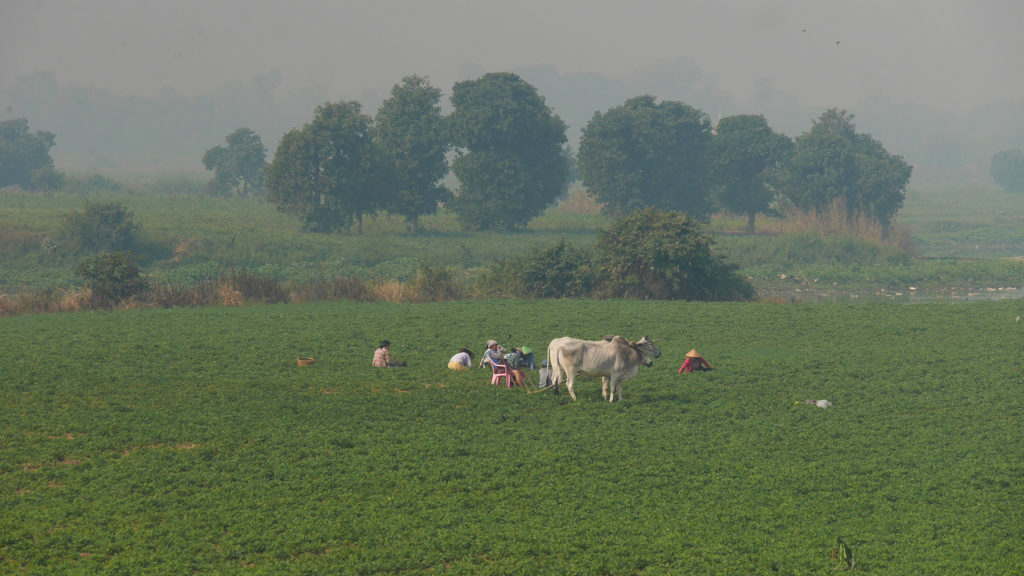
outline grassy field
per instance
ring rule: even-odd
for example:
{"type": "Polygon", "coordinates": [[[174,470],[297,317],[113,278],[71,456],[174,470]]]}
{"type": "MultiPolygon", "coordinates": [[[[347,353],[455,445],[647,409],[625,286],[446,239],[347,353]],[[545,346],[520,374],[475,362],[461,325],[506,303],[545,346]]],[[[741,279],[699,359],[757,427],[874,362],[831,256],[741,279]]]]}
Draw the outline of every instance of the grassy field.
{"type": "Polygon", "coordinates": [[[833,543],[840,537],[853,551],[856,574],[1016,574],[1024,573],[1024,447],[1021,301],[950,304],[728,304],[604,301],[479,301],[425,304],[319,304],[73,313],[0,319],[0,573],[18,574],[831,574],[833,543]],[[599,381],[577,385],[579,399],[492,387],[483,369],[453,374],[443,366],[460,345],[480,349],[487,338],[543,350],[549,339],[566,334],[596,339],[607,333],[660,338],[661,359],[625,384],[622,402],[602,402],[599,381]],[[410,365],[401,369],[370,369],[371,352],[381,337],[391,339],[394,356],[410,365]],[[677,375],[684,353],[695,346],[717,369],[705,374],[677,375]],[[803,404],[805,399],[829,399],[829,410],[803,404]],[[317,357],[313,367],[296,367],[297,356],[317,357]]]}

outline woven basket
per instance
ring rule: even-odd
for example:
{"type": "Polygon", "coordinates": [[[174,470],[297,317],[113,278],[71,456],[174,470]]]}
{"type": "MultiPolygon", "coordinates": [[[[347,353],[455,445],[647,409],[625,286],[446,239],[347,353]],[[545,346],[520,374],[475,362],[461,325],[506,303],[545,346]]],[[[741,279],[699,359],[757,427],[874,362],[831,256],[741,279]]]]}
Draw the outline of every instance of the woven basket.
{"type": "Polygon", "coordinates": [[[299,357],[298,356],[297,361],[298,366],[307,366],[314,365],[316,362],[315,358],[299,357]]]}

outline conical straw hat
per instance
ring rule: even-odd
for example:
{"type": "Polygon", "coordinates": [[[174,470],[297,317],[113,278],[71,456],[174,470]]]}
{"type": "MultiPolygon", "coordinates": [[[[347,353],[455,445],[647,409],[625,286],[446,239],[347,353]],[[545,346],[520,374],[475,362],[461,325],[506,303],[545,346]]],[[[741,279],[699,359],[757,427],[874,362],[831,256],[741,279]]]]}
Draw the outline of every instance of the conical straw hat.
{"type": "Polygon", "coordinates": [[[701,357],[699,353],[694,349],[691,349],[686,355],[686,357],[690,358],[694,358],[701,357]]]}

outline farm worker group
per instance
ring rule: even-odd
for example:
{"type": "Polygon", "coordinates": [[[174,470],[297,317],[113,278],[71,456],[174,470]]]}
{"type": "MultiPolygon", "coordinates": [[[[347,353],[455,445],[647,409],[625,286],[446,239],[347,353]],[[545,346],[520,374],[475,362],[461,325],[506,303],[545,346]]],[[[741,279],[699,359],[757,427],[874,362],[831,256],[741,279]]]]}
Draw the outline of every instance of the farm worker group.
{"type": "MultiPolygon", "coordinates": [[[[491,364],[509,366],[515,386],[523,386],[526,377],[523,370],[537,370],[533,350],[526,345],[520,349],[511,348],[511,353],[505,349],[494,339],[486,341],[486,348],[478,367],[491,367],[491,364]]],[[[686,354],[685,360],[678,370],[679,374],[697,371],[709,371],[714,369],[694,348],[686,354]]],[[[390,356],[390,342],[384,339],[374,353],[372,363],[373,367],[387,367],[406,366],[405,362],[393,362],[390,356]]],[[[448,368],[452,370],[469,370],[475,355],[470,349],[463,347],[448,361],[448,368]]],[[[550,386],[552,379],[551,369],[547,359],[540,363],[539,379],[541,388],[550,386]]]]}

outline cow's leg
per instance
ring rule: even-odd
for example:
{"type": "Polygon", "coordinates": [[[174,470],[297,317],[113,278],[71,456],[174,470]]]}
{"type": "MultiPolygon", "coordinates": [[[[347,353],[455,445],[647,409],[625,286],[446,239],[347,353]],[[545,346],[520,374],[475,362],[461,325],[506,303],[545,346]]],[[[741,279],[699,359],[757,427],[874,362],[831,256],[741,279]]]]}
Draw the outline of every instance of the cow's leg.
{"type": "Polygon", "coordinates": [[[609,402],[614,402],[615,397],[617,388],[619,390],[619,395],[621,400],[621,393],[620,384],[618,378],[613,375],[610,379],[610,395],[606,396],[609,402]]]}
{"type": "Polygon", "coordinates": [[[574,382],[575,374],[571,374],[567,372],[566,375],[566,387],[572,399],[575,401],[576,399],[573,388],[574,382]]]}
{"type": "Polygon", "coordinates": [[[608,399],[609,389],[609,377],[602,377],[602,396],[604,399],[608,399]]]}

